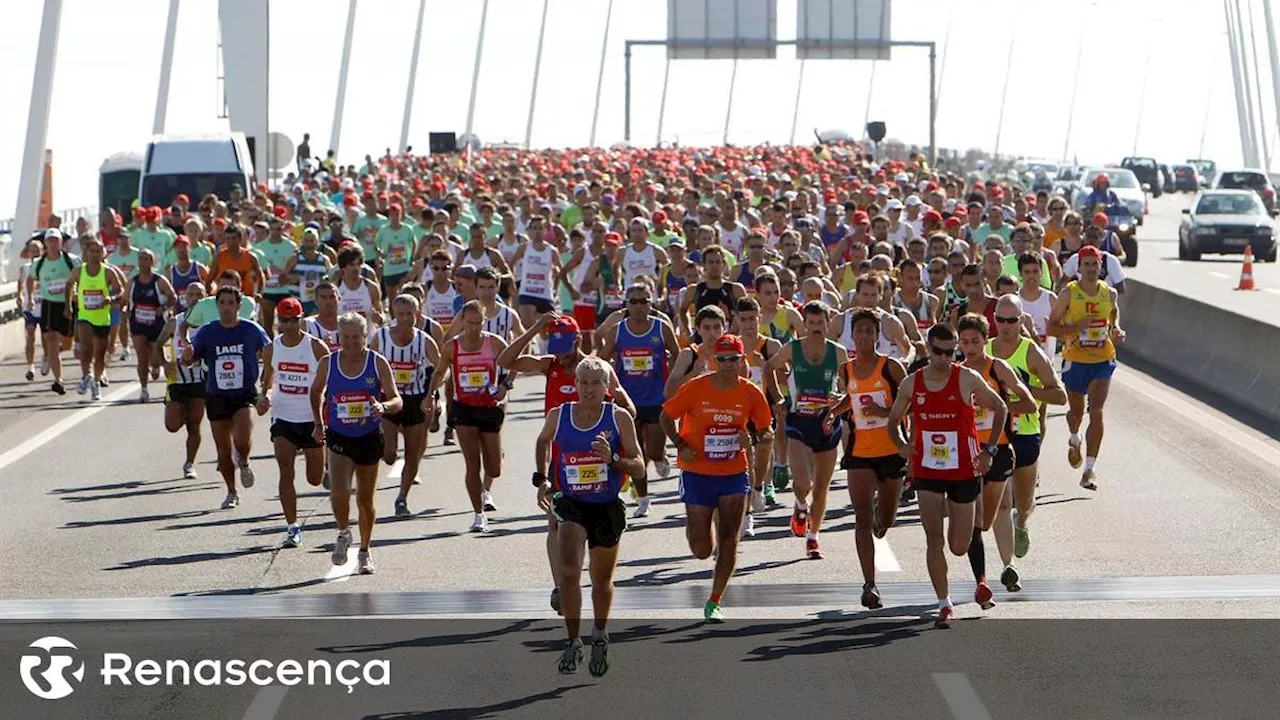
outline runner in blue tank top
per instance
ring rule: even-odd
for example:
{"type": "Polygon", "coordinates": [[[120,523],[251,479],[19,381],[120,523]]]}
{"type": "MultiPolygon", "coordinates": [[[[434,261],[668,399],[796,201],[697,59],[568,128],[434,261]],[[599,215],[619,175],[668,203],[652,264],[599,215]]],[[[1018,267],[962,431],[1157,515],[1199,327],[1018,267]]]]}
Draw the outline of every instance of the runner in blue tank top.
{"type": "Polygon", "coordinates": [[[363,314],[345,313],[338,318],[339,349],[320,364],[310,393],[316,441],[326,444],[331,486],[330,501],[339,531],[331,559],[334,565],[345,565],[352,538],[349,525],[349,501],[353,475],[356,485],[360,547],[357,558],[357,574],[370,574],[374,571],[369,548],[375,518],[374,497],[378,475],[378,464],[383,454],[382,415],[401,411],[403,404],[387,358],[367,348],[368,326],[363,314]]]}
{"type": "Polygon", "coordinates": [[[589,671],[595,677],[603,676],[609,669],[609,639],[605,630],[613,596],[613,577],[621,536],[626,529],[625,506],[618,496],[626,474],[636,481],[644,477],[645,469],[631,415],[603,399],[611,377],[608,365],[600,358],[589,356],[580,359],[574,372],[579,400],[565,403],[551,410],[536,443],[534,483],[538,488],[538,501],[541,508],[552,512],[559,524],[557,542],[561,560],[557,580],[569,643],[557,662],[560,674],[574,673],[586,655],[579,631],[582,606],[581,573],[585,545],[589,552],[594,624],[589,671]]]}

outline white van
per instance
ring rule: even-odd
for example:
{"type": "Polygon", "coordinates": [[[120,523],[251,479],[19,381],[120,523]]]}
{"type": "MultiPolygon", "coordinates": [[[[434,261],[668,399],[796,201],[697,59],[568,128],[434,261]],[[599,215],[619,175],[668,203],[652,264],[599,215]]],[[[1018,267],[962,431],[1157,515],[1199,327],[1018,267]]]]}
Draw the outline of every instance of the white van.
{"type": "Polygon", "coordinates": [[[142,156],[135,152],[122,152],[111,155],[100,165],[99,202],[99,209],[112,208],[122,217],[127,218],[131,217],[132,205],[138,198],[142,166],[142,156]]]}
{"type": "Polygon", "coordinates": [[[156,136],[149,142],[144,157],[139,189],[140,202],[144,206],[169,207],[177,194],[185,194],[193,205],[210,192],[225,200],[229,197],[233,186],[238,186],[248,197],[253,185],[254,167],[245,134],[240,131],[213,135],[191,136],[156,136]]]}

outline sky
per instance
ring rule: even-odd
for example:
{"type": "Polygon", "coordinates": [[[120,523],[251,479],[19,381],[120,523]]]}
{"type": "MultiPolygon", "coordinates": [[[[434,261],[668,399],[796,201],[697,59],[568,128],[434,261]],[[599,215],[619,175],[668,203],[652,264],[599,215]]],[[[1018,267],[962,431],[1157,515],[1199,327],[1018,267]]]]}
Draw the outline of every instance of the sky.
{"type": "MultiPolygon", "coordinates": [[[[938,44],[940,83],[937,136],[939,147],[996,149],[1003,153],[1059,159],[1071,121],[1069,155],[1085,162],[1114,162],[1135,151],[1172,164],[1202,154],[1224,165],[1240,164],[1241,154],[1222,3],[1216,0],[893,0],[891,34],[894,40],[932,40],[938,44]],[[1075,113],[1069,112],[1077,56],[1080,62],[1075,113]]],[[[143,149],[152,129],[168,0],[64,0],[48,139],[54,160],[54,205],[59,208],[97,205],[97,168],[110,153],[143,149]]],[[[928,61],[925,49],[901,48],[886,62],[819,60],[806,62],[796,123],[798,142],[812,141],[814,129],[840,128],[859,136],[865,119],[886,121],[890,136],[925,146],[928,138],[928,61]]],[[[329,147],[346,15],[347,0],[262,0],[271,2],[271,124],[296,142],[308,131],[317,155],[329,147]]],[[[359,0],[339,152],[339,160],[354,162],[399,143],[418,0],[359,0]]],[[[534,146],[581,147],[589,144],[608,0],[550,0],[532,137],[534,146]]],[[[662,139],[690,146],[722,143],[734,61],[672,61],[664,113],[660,112],[666,53],[659,47],[635,47],[632,62],[632,143],[652,145],[663,115],[662,139]]],[[[428,0],[409,143],[425,151],[428,131],[464,131],[484,0],[428,0]]],[[[524,141],[543,0],[490,0],[478,84],[474,132],[483,142],[524,141]]],[[[184,0],[180,10],[166,132],[191,133],[225,130],[217,78],[217,4],[211,0],[184,0]]],[[[12,101],[0,118],[0,218],[13,216],[43,2],[6,3],[6,40],[0,47],[0,96],[12,101]]],[[[739,62],[728,137],[730,144],[791,141],[800,64],[785,46],[777,59],[739,62]]],[[[605,59],[595,144],[605,146],[624,140],[624,41],[664,38],[667,0],[615,0],[605,59]]],[[[1261,0],[1255,3],[1265,128],[1277,127],[1269,79],[1261,0]]],[[[795,37],[796,0],[778,0],[778,37],[795,37]]]]}

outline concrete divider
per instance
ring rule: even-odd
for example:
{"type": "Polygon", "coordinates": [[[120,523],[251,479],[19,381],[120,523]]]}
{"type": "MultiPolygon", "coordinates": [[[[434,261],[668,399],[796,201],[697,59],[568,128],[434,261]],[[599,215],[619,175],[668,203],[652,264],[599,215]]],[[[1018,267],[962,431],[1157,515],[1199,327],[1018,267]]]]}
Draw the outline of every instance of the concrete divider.
{"type": "Polygon", "coordinates": [[[1164,288],[1129,278],[1125,284],[1126,292],[1120,296],[1120,320],[1128,336],[1124,350],[1148,362],[1272,419],[1280,422],[1280,327],[1225,310],[1164,288]]]}

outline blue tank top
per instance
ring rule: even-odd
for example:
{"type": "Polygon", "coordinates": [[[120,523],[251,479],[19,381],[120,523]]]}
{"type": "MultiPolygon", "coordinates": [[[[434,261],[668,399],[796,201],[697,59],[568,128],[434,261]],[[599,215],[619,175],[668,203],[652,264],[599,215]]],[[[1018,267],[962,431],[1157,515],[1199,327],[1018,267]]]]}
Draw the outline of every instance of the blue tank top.
{"type": "Polygon", "coordinates": [[[737,282],[742,283],[747,290],[753,290],[755,274],[751,270],[748,262],[743,262],[739,267],[739,275],[737,282]]]}
{"type": "Polygon", "coordinates": [[[339,363],[340,352],[334,352],[329,357],[329,372],[327,388],[327,426],[335,432],[346,437],[361,437],[380,431],[380,419],[372,414],[372,403],[381,398],[380,382],[377,372],[374,353],[366,350],[364,367],[358,377],[348,377],[342,373],[339,363]]]}
{"type": "Polygon", "coordinates": [[[615,366],[621,384],[630,396],[637,407],[661,406],[664,401],[664,389],[667,373],[665,348],[661,322],[651,318],[649,331],[637,337],[629,331],[627,320],[619,324],[615,353],[615,366]]]}
{"type": "Polygon", "coordinates": [[[132,286],[130,318],[131,322],[136,325],[155,326],[164,322],[158,289],[158,276],[153,273],[150,282],[144,284],[140,279],[135,278],[132,286]]]}
{"type": "Polygon", "coordinates": [[[614,418],[614,403],[604,402],[600,419],[592,428],[580,429],[573,424],[573,408],[579,403],[570,401],[560,406],[560,417],[553,440],[553,448],[555,489],[565,496],[584,503],[601,504],[612,502],[616,499],[623,483],[623,473],[609,465],[611,458],[602,458],[591,445],[602,431],[609,437],[611,454],[619,452],[621,447],[620,436],[614,418]]]}
{"type": "Polygon", "coordinates": [[[838,243],[843,240],[848,233],[847,226],[842,223],[838,224],[836,231],[828,231],[825,222],[820,225],[819,232],[820,238],[822,243],[825,247],[829,247],[838,243]]]}
{"type": "Polygon", "coordinates": [[[185,292],[187,288],[191,283],[199,281],[199,267],[194,261],[191,262],[189,270],[185,273],[179,273],[175,264],[170,267],[169,274],[169,279],[178,298],[179,305],[185,309],[185,292]]]}

